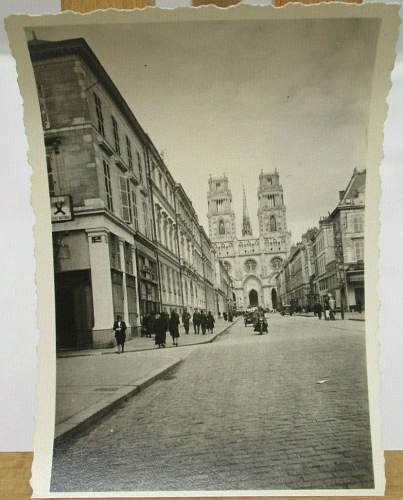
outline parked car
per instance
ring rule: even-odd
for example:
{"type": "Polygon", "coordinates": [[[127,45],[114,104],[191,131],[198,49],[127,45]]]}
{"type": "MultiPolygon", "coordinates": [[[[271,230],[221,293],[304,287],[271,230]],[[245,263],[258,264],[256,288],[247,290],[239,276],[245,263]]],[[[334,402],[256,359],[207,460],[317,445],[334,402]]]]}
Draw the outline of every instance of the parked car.
{"type": "Polygon", "coordinates": [[[293,307],[290,305],[284,305],[283,307],[282,305],[281,314],[282,316],[287,315],[288,315],[292,316],[293,312],[293,307]]]}

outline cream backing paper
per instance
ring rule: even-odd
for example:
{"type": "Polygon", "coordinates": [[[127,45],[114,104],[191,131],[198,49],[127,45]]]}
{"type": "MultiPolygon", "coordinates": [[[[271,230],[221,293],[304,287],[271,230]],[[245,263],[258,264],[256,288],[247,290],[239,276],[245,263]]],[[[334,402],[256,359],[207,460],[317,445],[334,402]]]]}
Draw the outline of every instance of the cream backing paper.
{"type": "Polygon", "coordinates": [[[383,495],[385,486],[384,465],[381,431],[380,390],[380,379],[378,359],[378,326],[379,300],[377,295],[380,179],[379,170],[383,155],[383,126],[387,112],[386,100],[391,84],[390,75],[393,67],[399,24],[399,5],[374,4],[360,5],[325,4],[312,6],[290,5],[280,9],[270,7],[240,6],[222,9],[211,6],[199,8],[180,8],[169,10],[151,8],[135,11],[99,11],[85,15],[66,12],[55,15],[33,16],[12,16],[5,21],[12,52],[17,62],[18,79],[24,103],[24,118],[29,147],[28,157],[32,170],[32,204],[36,219],[34,231],[36,250],[37,319],[40,336],[38,348],[39,379],[37,389],[36,427],[34,443],[34,457],[31,482],[35,498],[104,497],[132,497],[228,496],[355,495],[383,495]],[[25,28],[52,26],[97,24],[160,23],[222,20],[226,21],[264,19],[320,19],[345,17],[368,18],[378,18],[382,19],[376,55],[368,131],[365,239],[366,271],[365,280],[367,365],[375,488],[370,490],[313,490],[235,491],[99,492],[63,493],[49,492],[54,429],[56,365],[53,272],[53,258],[48,188],[42,125],[35,82],[26,40],[25,28]]]}

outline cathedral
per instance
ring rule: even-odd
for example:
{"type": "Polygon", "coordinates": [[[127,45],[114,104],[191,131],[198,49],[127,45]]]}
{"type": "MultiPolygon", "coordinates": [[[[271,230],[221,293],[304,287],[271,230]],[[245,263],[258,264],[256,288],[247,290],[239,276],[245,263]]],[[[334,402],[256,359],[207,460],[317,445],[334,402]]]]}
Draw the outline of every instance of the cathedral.
{"type": "Polygon", "coordinates": [[[221,177],[209,177],[208,204],[208,214],[209,236],[216,250],[217,255],[227,268],[233,280],[236,304],[238,311],[257,306],[269,309],[275,309],[277,305],[276,275],[283,262],[288,256],[290,245],[290,234],[287,230],[286,215],[286,207],[284,203],[283,189],[279,179],[279,174],[277,170],[271,173],[260,173],[259,177],[258,198],[258,235],[254,236],[247,207],[245,188],[243,194],[243,214],[241,236],[237,236],[235,217],[232,202],[232,196],[228,179],[225,175],[221,177]]]}

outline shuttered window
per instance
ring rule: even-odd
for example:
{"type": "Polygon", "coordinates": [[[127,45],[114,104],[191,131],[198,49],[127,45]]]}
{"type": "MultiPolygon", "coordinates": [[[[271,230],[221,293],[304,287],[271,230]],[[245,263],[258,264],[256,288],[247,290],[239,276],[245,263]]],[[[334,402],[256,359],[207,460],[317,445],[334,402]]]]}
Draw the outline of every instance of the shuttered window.
{"type": "Polygon", "coordinates": [[[131,208],[129,192],[128,187],[128,180],[124,177],[120,175],[120,183],[121,205],[121,217],[125,222],[130,223],[131,221],[131,208]]]}

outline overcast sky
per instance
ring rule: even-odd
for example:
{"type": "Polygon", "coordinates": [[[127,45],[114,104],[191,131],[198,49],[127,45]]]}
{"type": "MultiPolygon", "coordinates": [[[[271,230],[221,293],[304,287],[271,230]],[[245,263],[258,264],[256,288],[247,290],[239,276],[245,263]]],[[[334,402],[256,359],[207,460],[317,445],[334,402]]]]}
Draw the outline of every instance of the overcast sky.
{"type": "Polygon", "coordinates": [[[257,235],[257,189],[259,172],[278,169],[284,190],[288,223],[294,241],[298,241],[305,230],[317,224],[319,217],[336,207],[339,191],[346,186],[354,167],[365,168],[366,154],[366,130],[370,90],[377,36],[377,21],[350,19],[332,20],[262,21],[144,24],[112,26],[90,26],[36,29],[37,38],[53,40],[77,37],[85,38],[131,107],[134,113],[159,150],[166,153],[167,163],[175,179],[182,183],[193,202],[202,223],[207,228],[207,183],[209,174],[216,176],[226,173],[230,180],[239,236],[241,231],[242,188],[245,184],[253,230],[257,235]]]}

